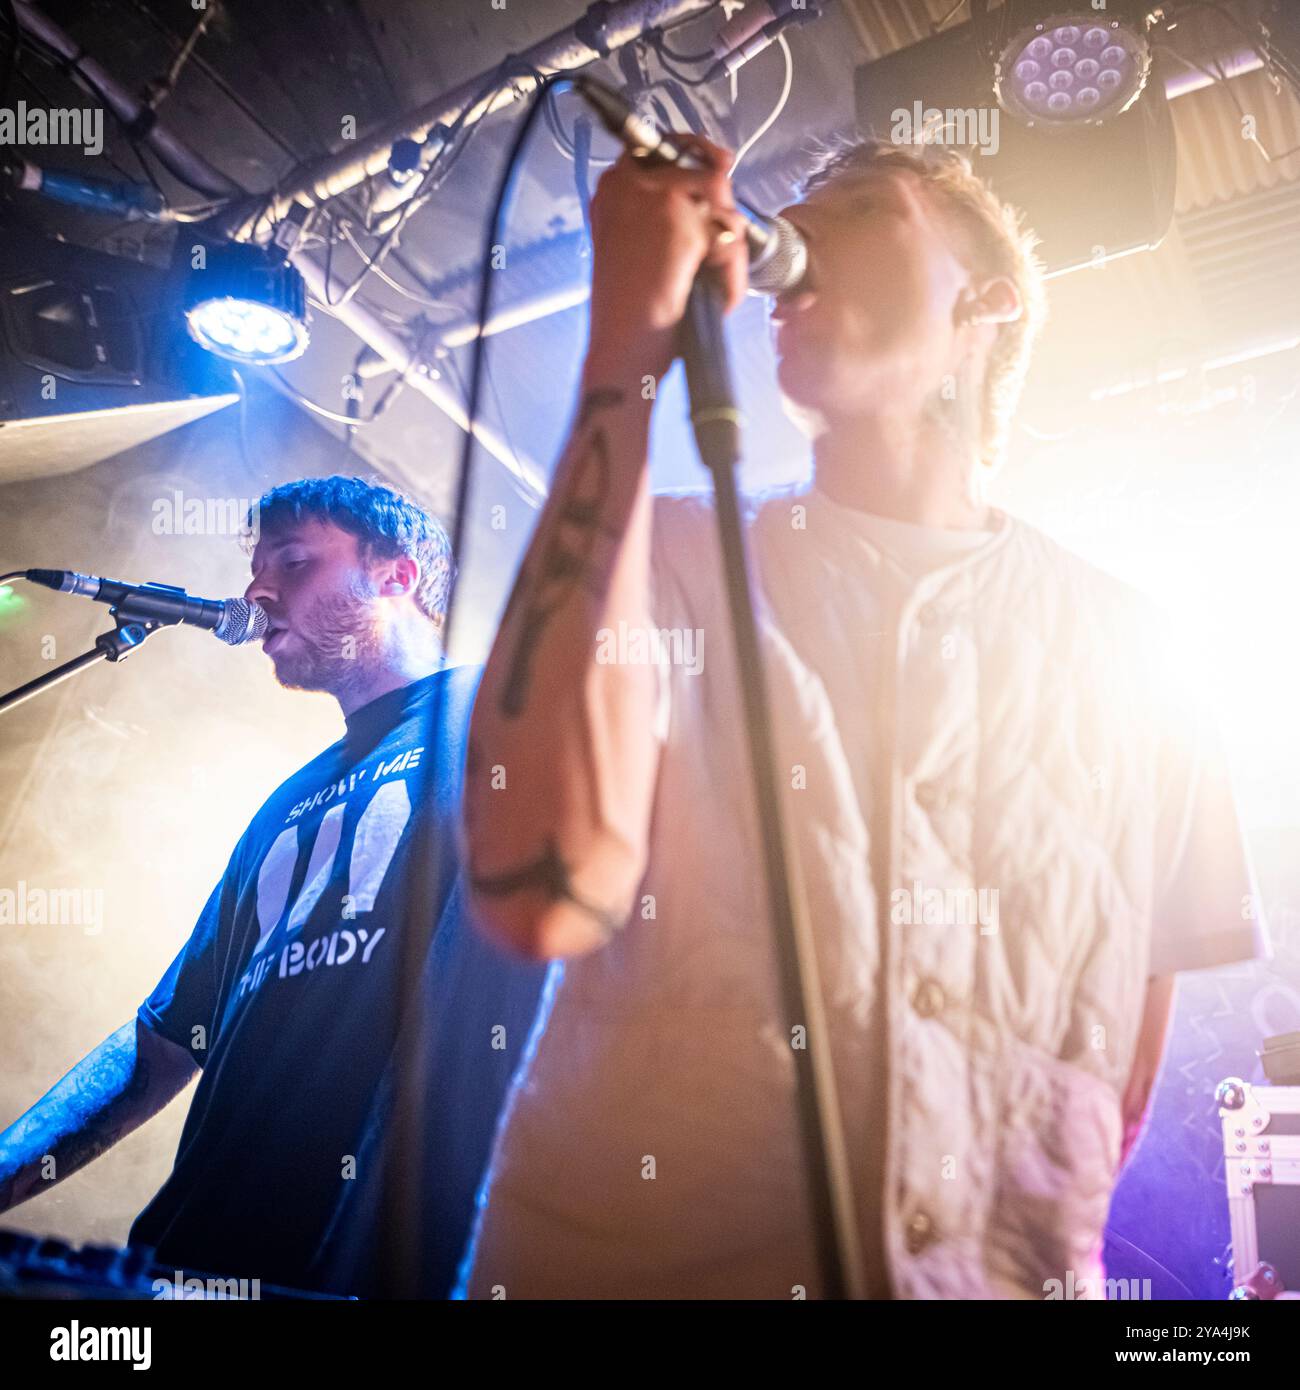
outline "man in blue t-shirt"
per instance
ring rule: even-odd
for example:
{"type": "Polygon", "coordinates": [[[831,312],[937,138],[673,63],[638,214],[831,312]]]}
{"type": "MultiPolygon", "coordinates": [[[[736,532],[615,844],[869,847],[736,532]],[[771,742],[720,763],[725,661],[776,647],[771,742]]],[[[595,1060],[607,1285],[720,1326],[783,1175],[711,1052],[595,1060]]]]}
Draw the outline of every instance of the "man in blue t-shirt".
{"type": "Polygon", "coordinates": [[[153,1247],[165,1268],[261,1280],[263,1284],[363,1295],[389,1288],[380,1239],[385,1135],[401,1070],[418,1053],[419,1147],[419,1290],[432,1298],[448,1293],[463,1249],[500,1104],[536,1011],[544,968],[506,958],[475,933],[462,913],[455,840],[468,716],[479,672],[445,665],[440,641],[451,577],[450,546],[439,524],[407,497],[355,478],[335,477],[282,484],[260,499],[248,597],[266,609],[270,625],[263,644],[282,686],[334,694],[346,719],[345,735],[273,792],[242,835],[188,942],[131,1022],[116,1031],[0,1137],[0,1211],[47,1188],[48,1155],[59,1179],[78,1169],[162,1108],[196,1074],[200,1075],[171,1176],[132,1226],[130,1244],[153,1247]],[[403,982],[420,968],[419,1015],[398,1031],[403,982]]]}

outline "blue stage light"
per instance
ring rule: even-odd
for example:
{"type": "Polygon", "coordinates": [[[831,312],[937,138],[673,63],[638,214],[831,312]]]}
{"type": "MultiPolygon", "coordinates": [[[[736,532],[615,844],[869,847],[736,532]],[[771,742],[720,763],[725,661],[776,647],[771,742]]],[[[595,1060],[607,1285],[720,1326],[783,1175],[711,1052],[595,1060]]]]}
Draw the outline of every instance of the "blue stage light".
{"type": "Polygon", "coordinates": [[[287,361],[301,354],[308,341],[306,327],[278,309],[264,304],[229,297],[205,300],[188,310],[187,319],[192,336],[205,348],[225,358],[252,363],[277,363],[287,361]]]}
{"type": "Polygon", "coordinates": [[[305,286],[301,274],[278,255],[253,246],[232,244],[206,247],[200,265],[189,272],[185,296],[185,316],[190,335],[208,351],[229,360],[253,364],[277,364],[299,357],[309,344],[305,286]]]}

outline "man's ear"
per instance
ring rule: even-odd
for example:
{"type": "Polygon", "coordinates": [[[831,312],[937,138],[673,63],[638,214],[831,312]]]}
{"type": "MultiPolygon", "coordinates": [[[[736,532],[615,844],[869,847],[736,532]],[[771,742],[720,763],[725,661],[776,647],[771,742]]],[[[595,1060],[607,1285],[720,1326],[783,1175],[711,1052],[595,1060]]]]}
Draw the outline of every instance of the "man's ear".
{"type": "Polygon", "coordinates": [[[380,579],[379,593],[383,596],[395,597],[415,593],[420,583],[421,569],[418,559],[408,555],[402,555],[386,563],[380,579]]]}
{"type": "Polygon", "coordinates": [[[974,288],[963,291],[963,299],[958,308],[959,320],[964,323],[974,324],[989,323],[997,324],[1015,321],[1022,316],[1023,306],[1019,292],[1013,281],[1005,276],[996,276],[976,284],[974,288]]]}

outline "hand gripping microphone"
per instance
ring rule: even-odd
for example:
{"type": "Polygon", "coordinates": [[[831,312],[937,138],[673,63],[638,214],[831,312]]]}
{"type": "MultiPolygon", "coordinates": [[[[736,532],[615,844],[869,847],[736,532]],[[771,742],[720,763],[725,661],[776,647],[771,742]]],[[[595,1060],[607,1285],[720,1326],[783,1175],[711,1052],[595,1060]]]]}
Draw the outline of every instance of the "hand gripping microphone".
{"type": "MultiPolygon", "coordinates": [[[[807,248],[803,236],[784,218],[766,216],[737,198],[736,206],[746,219],[746,238],[750,255],[749,290],[756,294],[778,295],[798,289],[807,275],[807,248]]],[[[574,89],[588,101],[606,129],[633,153],[696,169],[704,167],[693,155],[674,146],[653,122],[641,116],[617,91],[594,79],[578,73],[571,78],[574,89]]]]}
{"type": "Polygon", "coordinates": [[[165,625],[176,624],[192,625],[208,630],[225,643],[234,645],[260,640],[266,633],[269,621],[265,612],[257,603],[240,598],[213,600],[191,596],[180,588],[156,583],[134,584],[63,570],[29,569],[22,574],[29,581],[63,592],[79,594],[114,606],[126,618],[165,625]]]}

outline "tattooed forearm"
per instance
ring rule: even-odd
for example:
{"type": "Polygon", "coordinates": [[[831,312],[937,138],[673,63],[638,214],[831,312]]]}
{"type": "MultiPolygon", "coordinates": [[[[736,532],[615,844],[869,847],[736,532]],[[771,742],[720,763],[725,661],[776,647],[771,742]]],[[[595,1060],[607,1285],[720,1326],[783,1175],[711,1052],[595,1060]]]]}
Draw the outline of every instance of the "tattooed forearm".
{"type": "Polygon", "coordinates": [[[506,946],[538,958],[575,955],[597,947],[623,926],[642,876],[657,754],[653,733],[656,681],[648,667],[603,662],[596,635],[606,626],[646,627],[652,606],[651,570],[653,505],[647,466],[652,399],[639,394],[628,378],[589,377],[575,425],[489,658],[471,722],[463,816],[468,883],[479,927],[506,946]],[[481,868],[513,865],[509,872],[475,873],[481,868]]]}
{"type": "Polygon", "coordinates": [[[473,891],[486,898],[504,897],[529,889],[538,889],[551,901],[565,901],[578,908],[598,925],[607,940],[625,926],[628,913],[608,912],[585,900],[575,892],[568,869],[553,842],[548,841],[539,856],[532,862],[498,874],[480,875],[471,870],[469,876],[473,891]]]}
{"type": "Polygon", "coordinates": [[[624,400],[623,392],[609,387],[589,390],[580,406],[575,430],[580,449],[552,504],[552,511],[544,523],[550,528],[535,563],[525,563],[508,603],[503,623],[516,630],[500,701],[501,712],[508,718],[518,718],[524,710],[535,656],[548,622],[570,596],[576,584],[587,576],[596,538],[602,530],[616,538],[617,530],[606,527],[604,512],[610,489],[609,440],[599,423],[584,435],[599,413],[615,408],[624,400]]]}
{"type": "Polygon", "coordinates": [[[130,1063],[128,1058],[114,1058],[112,1064],[102,1066],[81,1085],[82,1118],[91,1122],[62,1138],[55,1146],[55,1157],[60,1166],[72,1171],[100,1156],[134,1128],[140,1102],[149,1091],[151,1076],[150,1064],[147,1058],[133,1054],[134,1062],[123,1082],[123,1070],[130,1063]],[[103,1103],[105,1095],[112,1097],[103,1103]]]}
{"type": "Polygon", "coordinates": [[[70,1174],[106,1150],[120,1135],[121,1115],[130,1108],[136,1092],[135,1020],[115,1032],[75,1067],[33,1107],[0,1136],[0,1174],[7,1206],[23,1199],[70,1174]]]}
{"type": "Polygon", "coordinates": [[[105,1152],[180,1091],[187,1078],[185,1062],[159,1069],[139,1048],[139,1033],[143,1026],[134,1019],[115,1032],[59,1081],[48,1093],[0,1135],[0,1211],[8,1208],[63,1179],[105,1152]]]}

